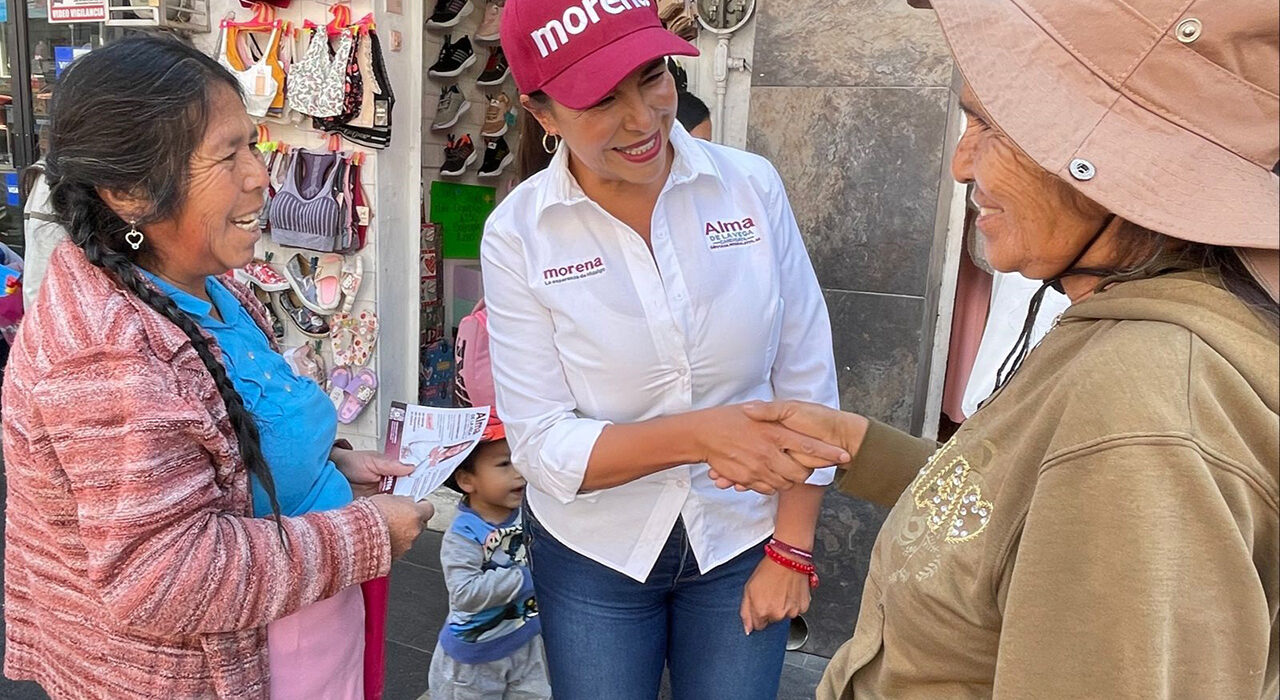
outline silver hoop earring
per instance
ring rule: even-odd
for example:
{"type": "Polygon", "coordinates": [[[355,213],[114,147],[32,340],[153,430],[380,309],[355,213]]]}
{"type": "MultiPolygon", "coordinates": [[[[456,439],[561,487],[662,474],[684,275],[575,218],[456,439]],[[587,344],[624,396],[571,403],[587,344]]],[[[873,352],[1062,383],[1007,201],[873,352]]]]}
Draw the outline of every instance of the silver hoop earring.
{"type": "Polygon", "coordinates": [[[134,251],[139,250],[144,240],[144,236],[142,232],[137,229],[136,220],[130,222],[130,230],[125,236],[125,240],[134,251]]]}
{"type": "Polygon", "coordinates": [[[542,140],[542,145],[546,153],[551,154],[555,153],[560,143],[560,139],[557,137],[548,133],[544,133],[542,140]],[[548,138],[552,139],[549,146],[548,144],[548,138]]]}

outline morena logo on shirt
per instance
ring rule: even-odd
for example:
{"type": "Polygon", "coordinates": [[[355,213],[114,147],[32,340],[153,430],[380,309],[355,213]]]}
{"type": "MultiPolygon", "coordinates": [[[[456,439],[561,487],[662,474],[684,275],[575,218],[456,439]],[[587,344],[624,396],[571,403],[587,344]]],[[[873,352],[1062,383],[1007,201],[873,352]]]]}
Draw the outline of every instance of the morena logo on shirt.
{"type": "Polygon", "coordinates": [[[750,216],[739,220],[723,221],[719,220],[706,223],[704,232],[709,250],[714,250],[753,244],[761,239],[756,225],[750,216]]]}
{"type": "Polygon", "coordinates": [[[605,269],[605,264],[600,256],[594,258],[570,264],[564,266],[547,268],[542,271],[544,286],[569,281],[581,279],[603,273],[605,269]]]}

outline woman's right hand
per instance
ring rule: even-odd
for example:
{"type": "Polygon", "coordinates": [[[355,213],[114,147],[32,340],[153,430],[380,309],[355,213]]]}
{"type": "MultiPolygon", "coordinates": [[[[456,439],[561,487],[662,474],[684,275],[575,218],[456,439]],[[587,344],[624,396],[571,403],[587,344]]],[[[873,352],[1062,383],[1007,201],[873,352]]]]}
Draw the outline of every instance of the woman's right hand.
{"type": "Polygon", "coordinates": [[[426,501],[415,502],[411,497],[377,494],[369,497],[369,501],[379,510],[387,524],[390,537],[391,557],[396,560],[406,553],[434,514],[434,508],[430,502],[426,501]]]}
{"type": "MultiPolygon", "coordinates": [[[[847,464],[857,454],[867,430],[868,420],[863,416],[834,409],[820,404],[798,401],[779,401],[775,402],[752,402],[741,406],[745,415],[761,423],[778,425],[796,433],[810,437],[824,445],[836,446],[846,452],[841,459],[826,462],[821,466],[847,464]]],[[[730,475],[724,473],[712,465],[709,476],[719,488],[735,487],[742,491],[743,485],[730,475]]]]}
{"type": "Polygon", "coordinates": [[[809,436],[776,422],[766,422],[752,418],[741,404],[698,411],[696,431],[702,456],[715,476],[742,490],[750,489],[767,495],[804,483],[814,469],[848,461],[851,457],[845,450],[809,436]]]}

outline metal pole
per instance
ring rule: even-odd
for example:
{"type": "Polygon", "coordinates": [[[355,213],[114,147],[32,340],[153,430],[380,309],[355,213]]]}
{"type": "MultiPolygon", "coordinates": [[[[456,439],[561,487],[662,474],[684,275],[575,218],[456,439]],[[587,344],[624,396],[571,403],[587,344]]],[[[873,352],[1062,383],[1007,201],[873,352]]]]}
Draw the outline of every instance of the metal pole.
{"type": "Polygon", "coordinates": [[[30,42],[28,7],[26,0],[10,0],[11,21],[7,29],[12,50],[10,54],[14,124],[9,125],[13,136],[13,156],[15,169],[20,171],[39,159],[37,136],[34,117],[31,78],[32,53],[30,42]]]}

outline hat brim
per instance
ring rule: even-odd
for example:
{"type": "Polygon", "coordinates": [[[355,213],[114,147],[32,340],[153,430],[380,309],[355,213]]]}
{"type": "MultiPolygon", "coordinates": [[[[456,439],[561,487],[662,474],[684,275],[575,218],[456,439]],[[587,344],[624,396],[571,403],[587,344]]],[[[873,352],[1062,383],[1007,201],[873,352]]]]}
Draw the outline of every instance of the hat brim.
{"type": "Polygon", "coordinates": [[[1223,146],[1150,111],[1100,77],[1046,31],[1019,3],[1002,0],[931,0],[958,67],[991,120],[1032,160],[1111,212],[1154,231],[1192,242],[1275,250],[1280,247],[1280,177],[1223,146]],[[1069,164],[1078,157],[1094,165],[1094,176],[1087,181],[1072,177],[1069,164]]]}
{"type": "Polygon", "coordinates": [[[672,55],[697,56],[700,52],[693,45],[659,26],[640,29],[586,55],[546,82],[540,90],[560,104],[575,110],[583,110],[595,105],[605,98],[620,82],[637,69],[654,60],[672,55]]]}
{"type": "Polygon", "coordinates": [[[486,443],[506,439],[505,427],[503,423],[495,417],[491,417],[490,421],[486,427],[480,438],[480,443],[486,443]]]}

